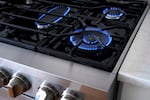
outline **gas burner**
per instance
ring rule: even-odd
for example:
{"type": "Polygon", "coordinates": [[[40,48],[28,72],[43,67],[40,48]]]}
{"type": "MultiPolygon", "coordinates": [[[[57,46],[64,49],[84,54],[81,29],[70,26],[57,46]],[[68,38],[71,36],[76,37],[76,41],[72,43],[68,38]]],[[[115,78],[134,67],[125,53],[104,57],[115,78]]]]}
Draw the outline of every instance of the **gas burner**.
{"type": "Polygon", "coordinates": [[[111,8],[106,8],[103,10],[103,14],[107,15],[105,17],[105,18],[114,20],[118,20],[122,18],[120,17],[122,17],[126,14],[125,13],[122,9],[115,7],[109,7],[111,8]]]}
{"type": "MultiPolygon", "coordinates": [[[[70,12],[71,8],[69,7],[57,6],[53,8],[49,10],[48,9],[48,13],[51,13],[54,14],[52,13],[57,14],[63,16],[65,16],[70,12]]],[[[50,22],[56,23],[63,19],[63,17],[53,15],[41,14],[38,19],[38,20],[50,22]]],[[[49,24],[38,22],[36,20],[35,24],[38,29],[46,29],[50,27],[52,25],[50,24],[49,24]]]]}
{"type": "Polygon", "coordinates": [[[78,35],[74,35],[70,36],[70,41],[74,46],[78,46],[76,45],[80,44],[78,47],[79,49],[89,51],[93,51],[102,50],[102,49],[110,44],[112,40],[112,36],[111,38],[110,33],[104,30],[102,30],[98,28],[86,27],[88,28],[83,29],[85,30],[81,29],[77,29],[73,32],[76,33],[81,33],[78,35]],[[79,42],[82,41],[82,43],[79,42]]]}

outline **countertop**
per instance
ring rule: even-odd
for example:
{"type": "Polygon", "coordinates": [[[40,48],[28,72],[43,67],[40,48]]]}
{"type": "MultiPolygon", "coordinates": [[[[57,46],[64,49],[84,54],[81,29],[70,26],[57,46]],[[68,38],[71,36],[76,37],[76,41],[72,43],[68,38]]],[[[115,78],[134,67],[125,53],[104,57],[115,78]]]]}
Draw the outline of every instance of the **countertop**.
{"type": "Polygon", "coordinates": [[[132,44],[124,61],[121,67],[118,75],[118,79],[119,81],[131,84],[136,85],[141,87],[150,88],[150,10],[149,10],[139,30],[132,44]]]}

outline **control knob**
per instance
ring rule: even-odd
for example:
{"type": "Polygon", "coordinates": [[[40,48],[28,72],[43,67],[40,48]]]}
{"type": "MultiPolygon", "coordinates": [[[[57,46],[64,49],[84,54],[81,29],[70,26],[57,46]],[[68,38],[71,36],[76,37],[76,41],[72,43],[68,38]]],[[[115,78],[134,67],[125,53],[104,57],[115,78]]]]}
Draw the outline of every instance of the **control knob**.
{"type": "Polygon", "coordinates": [[[83,95],[79,92],[68,88],[65,90],[64,91],[60,100],[83,100],[83,95]]]}
{"type": "Polygon", "coordinates": [[[59,93],[57,89],[56,90],[56,86],[55,88],[52,84],[46,82],[45,80],[40,86],[38,92],[36,94],[35,100],[57,100],[57,97],[59,93]]]}
{"type": "Polygon", "coordinates": [[[23,93],[24,92],[25,92],[31,88],[31,85],[29,81],[26,77],[21,74],[14,74],[12,77],[12,78],[9,82],[7,86],[8,88],[9,95],[12,97],[15,97],[23,93]]]}
{"type": "Polygon", "coordinates": [[[1,68],[0,71],[0,88],[4,86],[5,85],[7,85],[11,76],[7,70],[6,72],[6,70],[1,68]]]}

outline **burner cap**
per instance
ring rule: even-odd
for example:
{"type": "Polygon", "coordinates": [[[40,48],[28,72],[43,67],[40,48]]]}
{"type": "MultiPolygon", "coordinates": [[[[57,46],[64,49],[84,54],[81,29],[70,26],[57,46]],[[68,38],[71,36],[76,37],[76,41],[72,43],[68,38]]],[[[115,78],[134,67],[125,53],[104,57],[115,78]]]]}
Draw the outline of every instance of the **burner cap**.
{"type": "Polygon", "coordinates": [[[111,8],[106,8],[103,10],[103,14],[106,14],[105,18],[110,19],[117,20],[124,16],[125,14],[125,12],[119,8],[115,7],[109,7],[111,8]]]}
{"type": "Polygon", "coordinates": [[[80,49],[90,51],[102,50],[105,46],[107,46],[111,43],[112,39],[112,37],[110,37],[110,33],[104,30],[102,30],[98,28],[95,28],[89,27],[84,30],[82,29],[77,29],[73,32],[76,33],[82,33],[78,35],[74,35],[70,36],[70,42],[75,46],[77,46],[82,39],[82,43],[77,47],[80,49]]]}
{"type": "MultiPolygon", "coordinates": [[[[48,9],[48,13],[53,13],[56,14],[54,13],[61,15],[62,16],[66,16],[70,11],[71,10],[70,7],[57,6],[53,8],[49,10],[48,9]]],[[[41,14],[38,19],[38,20],[50,22],[56,23],[63,19],[63,17],[50,15],[45,14],[41,14]]],[[[35,24],[38,29],[46,29],[50,27],[52,25],[50,24],[43,23],[36,21],[35,24]]]]}

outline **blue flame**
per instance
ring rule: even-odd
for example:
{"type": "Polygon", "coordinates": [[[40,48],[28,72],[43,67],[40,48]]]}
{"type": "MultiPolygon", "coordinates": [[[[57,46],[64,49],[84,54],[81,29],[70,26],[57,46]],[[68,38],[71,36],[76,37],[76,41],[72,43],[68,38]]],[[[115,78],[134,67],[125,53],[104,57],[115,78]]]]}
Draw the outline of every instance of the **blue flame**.
{"type": "Polygon", "coordinates": [[[109,7],[111,8],[106,8],[103,10],[103,14],[106,14],[105,18],[106,17],[108,19],[119,19],[124,15],[124,11],[119,8],[115,7],[109,7]],[[112,11],[115,12],[116,10],[116,13],[111,13],[112,11]]]}
{"type": "Polygon", "coordinates": [[[79,39],[78,40],[77,35],[74,35],[70,36],[70,42],[75,46],[77,46],[81,38],[82,40],[83,38],[83,42],[78,46],[78,48],[83,50],[94,51],[103,49],[104,47],[109,45],[111,43],[112,39],[112,36],[111,38],[110,33],[104,30],[102,30],[98,28],[95,28],[89,27],[84,30],[85,32],[85,33],[82,34],[81,32],[83,32],[83,29],[77,29],[73,32],[76,33],[81,33],[82,35],[83,36],[79,39]],[[99,34],[105,34],[106,35],[108,40],[106,44],[105,45],[105,46],[100,44],[97,39],[95,39],[92,41],[91,42],[86,40],[86,38],[89,38],[87,37],[92,36],[92,38],[96,38],[94,36],[94,34],[90,33],[92,34],[88,34],[86,35],[86,31],[90,32],[91,31],[95,32],[94,31],[101,33],[99,34]]]}
{"type": "MultiPolygon", "coordinates": [[[[41,24],[36,21],[35,24],[37,27],[37,28],[42,29],[47,28],[51,26],[51,24],[41,24]]],[[[57,6],[53,8],[49,10],[48,9],[48,13],[50,13],[55,10],[63,6],[57,6]]],[[[65,16],[70,12],[71,8],[69,7],[68,6],[64,14],[62,15],[65,16]]],[[[54,20],[53,19],[53,23],[56,23],[63,19],[63,17],[59,17],[54,20]]],[[[43,14],[37,19],[40,20],[45,16],[48,14],[43,14]]]]}

